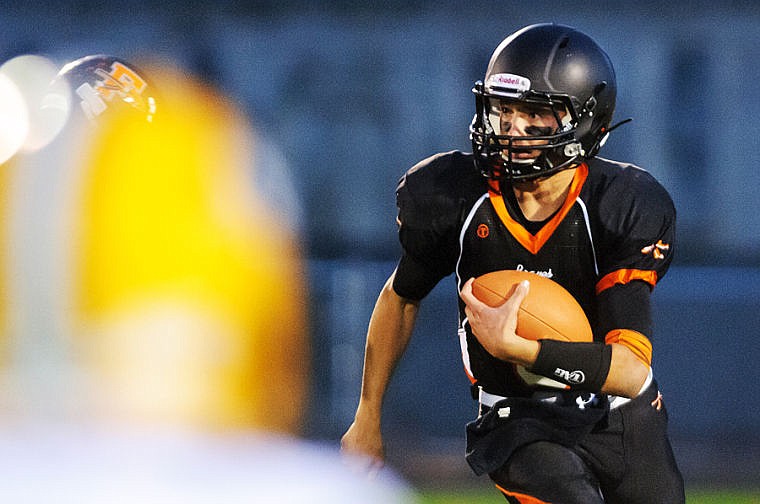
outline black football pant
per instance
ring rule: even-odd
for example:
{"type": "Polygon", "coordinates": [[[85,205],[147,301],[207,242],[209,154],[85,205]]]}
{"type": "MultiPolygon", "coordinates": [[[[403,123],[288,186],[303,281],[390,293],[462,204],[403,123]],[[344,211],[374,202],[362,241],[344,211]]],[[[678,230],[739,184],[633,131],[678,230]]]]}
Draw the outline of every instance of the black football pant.
{"type": "Polygon", "coordinates": [[[657,385],[654,381],[649,388],[637,398],[609,412],[608,419],[598,426],[575,447],[569,448],[555,443],[540,441],[524,446],[514,453],[503,467],[491,473],[491,477],[510,503],[546,501],[555,504],[679,504],[685,502],[683,479],[677,467],[667,435],[667,413],[658,391],[657,385]]]}

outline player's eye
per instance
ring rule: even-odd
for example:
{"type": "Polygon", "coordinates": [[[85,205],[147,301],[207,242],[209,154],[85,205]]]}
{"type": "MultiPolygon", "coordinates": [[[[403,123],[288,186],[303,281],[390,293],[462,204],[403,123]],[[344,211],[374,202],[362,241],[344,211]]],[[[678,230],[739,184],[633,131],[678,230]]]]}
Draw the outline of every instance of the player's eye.
{"type": "Polygon", "coordinates": [[[535,119],[541,119],[546,118],[553,117],[552,109],[548,108],[540,107],[536,107],[530,109],[526,111],[530,118],[535,119]]]}

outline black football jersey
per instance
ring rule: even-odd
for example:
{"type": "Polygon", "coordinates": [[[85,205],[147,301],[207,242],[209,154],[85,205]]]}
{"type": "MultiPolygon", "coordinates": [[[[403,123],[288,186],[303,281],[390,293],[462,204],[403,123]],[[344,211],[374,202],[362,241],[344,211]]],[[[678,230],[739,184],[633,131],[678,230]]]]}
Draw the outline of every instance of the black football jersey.
{"type": "MultiPolygon", "coordinates": [[[[564,286],[582,306],[594,331],[595,340],[605,341],[605,335],[612,329],[631,329],[650,338],[649,292],[668,269],[672,256],[675,228],[675,210],[669,194],[649,173],[636,166],[595,158],[578,168],[563,206],[544,223],[529,223],[522,215],[511,188],[497,192],[475,167],[470,154],[455,151],[436,155],[417,164],[402,177],[397,188],[399,235],[404,252],[394,280],[394,290],[402,297],[421,300],[442,278],[455,273],[458,290],[467,279],[500,269],[526,270],[549,278],[564,286]]],[[[525,395],[530,391],[517,374],[515,366],[491,357],[472,335],[465,321],[464,304],[459,300],[460,340],[465,368],[471,380],[495,395],[525,395]]]]}

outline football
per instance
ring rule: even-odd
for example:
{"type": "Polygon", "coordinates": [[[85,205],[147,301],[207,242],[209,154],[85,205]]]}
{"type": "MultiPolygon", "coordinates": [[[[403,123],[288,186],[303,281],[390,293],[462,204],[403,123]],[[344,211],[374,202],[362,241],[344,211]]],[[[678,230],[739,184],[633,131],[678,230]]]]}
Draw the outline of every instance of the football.
{"type": "Polygon", "coordinates": [[[529,292],[519,308],[516,332],[521,337],[534,340],[547,339],[581,342],[591,342],[593,338],[592,330],[583,309],[571,294],[558,283],[550,279],[530,272],[514,270],[498,270],[477,277],[472,284],[473,296],[492,307],[501,305],[510,297],[519,283],[524,280],[528,280],[530,284],[529,292]]]}

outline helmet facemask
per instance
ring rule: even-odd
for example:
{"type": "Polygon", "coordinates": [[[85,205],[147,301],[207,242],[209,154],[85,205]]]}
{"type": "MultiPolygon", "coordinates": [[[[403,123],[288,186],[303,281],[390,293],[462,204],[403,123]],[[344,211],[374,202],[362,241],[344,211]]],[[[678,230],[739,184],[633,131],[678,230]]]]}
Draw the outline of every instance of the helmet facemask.
{"type": "Polygon", "coordinates": [[[585,153],[577,135],[580,120],[570,98],[566,95],[542,93],[527,89],[523,90],[496,86],[487,86],[478,81],[473,90],[476,96],[476,114],[469,129],[477,164],[484,176],[494,180],[528,180],[547,176],[579,164],[585,153]],[[526,126],[524,136],[507,135],[508,125],[503,125],[502,110],[512,104],[532,107],[554,117],[553,126],[526,126]]]}

